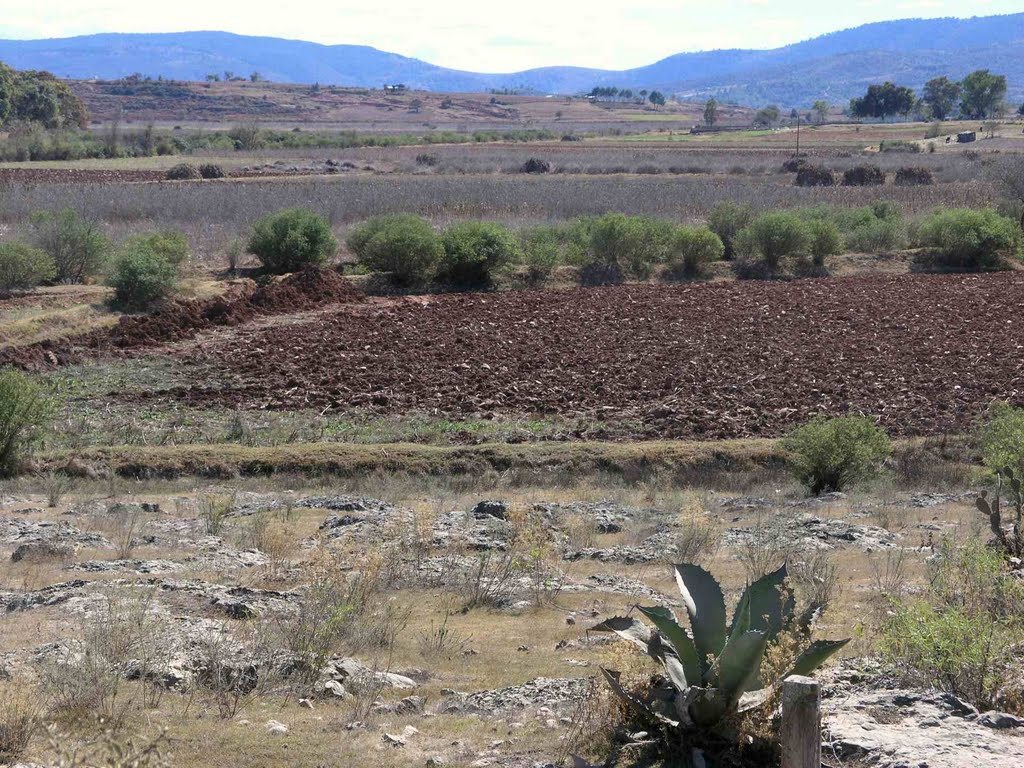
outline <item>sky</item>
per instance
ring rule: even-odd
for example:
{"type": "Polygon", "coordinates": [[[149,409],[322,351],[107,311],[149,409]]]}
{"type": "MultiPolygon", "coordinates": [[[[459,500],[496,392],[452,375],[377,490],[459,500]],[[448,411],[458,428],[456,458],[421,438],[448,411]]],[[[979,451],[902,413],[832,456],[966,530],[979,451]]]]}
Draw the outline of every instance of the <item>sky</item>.
{"type": "Polygon", "coordinates": [[[363,44],[453,68],[485,72],[506,72],[548,65],[570,65],[614,69],[642,66],[677,52],[729,48],[771,48],[872,21],[906,18],[1001,14],[1022,12],[1021,0],[841,0],[635,0],[635,5],[579,0],[518,0],[488,3],[481,0],[391,0],[378,6],[365,0],[288,0],[279,4],[248,0],[176,0],[150,3],[137,0],[0,0],[0,38],[64,37],[101,32],[144,32],[214,30],[299,39],[329,44],[363,44]]]}

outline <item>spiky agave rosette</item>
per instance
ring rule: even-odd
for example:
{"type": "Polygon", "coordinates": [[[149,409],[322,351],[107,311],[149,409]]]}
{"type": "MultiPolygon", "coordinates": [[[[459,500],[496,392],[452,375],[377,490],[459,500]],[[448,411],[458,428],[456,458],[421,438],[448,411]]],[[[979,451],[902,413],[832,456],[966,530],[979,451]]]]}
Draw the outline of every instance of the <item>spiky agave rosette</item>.
{"type": "Polygon", "coordinates": [[[689,621],[690,632],[680,625],[670,608],[637,606],[640,613],[653,623],[653,628],[634,617],[612,617],[592,629],[614,633],[636,645],[662,666],[671,690],[668,698],[650,702],[623,688],[618,671],[601,668],[611,689],[624,701],[673,730],[698,732],[711,730],[731,716],[767,704],[774,689],[789,675],[808,675],[849,642],[849,639],[811,641],[779,679],[762,680],[761,668],[768,645],[790,626],[809,634],[811,622],[821,606],[811,605],[797,617],[794,596],[784,585],[787,574],[785,565],[752,583],[744,591],[734,611],[731,624],[727,627],[724,595],[718,582],[705,569],[688,563],[672,566],[689,621]]]}

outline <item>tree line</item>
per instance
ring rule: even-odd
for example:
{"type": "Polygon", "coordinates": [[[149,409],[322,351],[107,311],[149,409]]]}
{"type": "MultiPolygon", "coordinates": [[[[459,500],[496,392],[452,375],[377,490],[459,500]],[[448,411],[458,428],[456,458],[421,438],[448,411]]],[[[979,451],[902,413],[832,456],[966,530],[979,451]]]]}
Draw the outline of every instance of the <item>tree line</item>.
{"type": "Polygon", "coordinates": [[[84,105],[68,86],[51,73],[44,71],[18,71],[0,62],[0,126],[18,122],[38,123],[49,129],[72,127],[86,128],[88,124],[88,115],[84,105]]]}
{"type": "Polygon", "coordinates": [[[999,116],[1006,113],[1007,78],[1003,75],[998,75],[985,69],[972,72],[960,81],[954,81],[945,76],[934,78],[925,83],[919,98],[912,88],[888,82],[869,86],[865,95],[851,100],[849,112],[852,117],[883,119],[896,116],[906,117],[915,113],[927,118],[942,120],[958,115],[970,119],[985,119],[999,116]]]}
{"type": "Polygon", "coordinates": [[[604,87],[596,86],[587,94],[590,99],[601,101],[632,101],[636,103],[647,101],[656,106],[662,106],[667,102],[664,94],[657,90],[648,91],[647,89],[641,89],[635,92],[629,88],[622,89],[612,86],[604,87]]]}

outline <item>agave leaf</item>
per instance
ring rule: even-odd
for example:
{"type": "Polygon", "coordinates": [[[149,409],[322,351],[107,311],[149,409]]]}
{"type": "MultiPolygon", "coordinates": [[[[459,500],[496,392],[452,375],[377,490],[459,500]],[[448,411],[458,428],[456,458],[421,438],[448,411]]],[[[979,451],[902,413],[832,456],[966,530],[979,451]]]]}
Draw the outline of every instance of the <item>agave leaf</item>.
{"type": "MultiPolygon", "coordinates": [[[[681,663],[686,680],[693,684],[700,680],[702,676],[702,668],[694,642],[686,632],[677,622],[674,615],[670,609],[662,607],[646,607],[638,606],[638,610],[650,619],[673,647],[681,663]]],[[[681,688],[687,688],[686,683],[681,688]]]]}
{"type": "Polygon", "coordinates": [[[851,639],[850,638],[836,641],[820,640],[814,642],[806,649],[800,655],[783,678],[793,675],[808,675],[816,669],[831,656],[845,646],[851,639]]]}
{"type": "Polygon", "coordinates": [[[735,639],[730,640],[705,679],[707,684],[722,690],[730,705],[735,704],[744,692],[753,688],[759,677],[760,668],[769,637],[765,631],[751,630],[735,639]]]}
{"type": "Polygon", "coordinates": [[[700,727],[706,727],[715,724],[725,716],[729,707],[727,699],[723,691],[716,688],[697,688],[698,695],[690,702],[688,709],[694,723],[700,727]]]}
{"type": "Polygon", "coordinates": [[[682,664],[676,656],[666,655],[663,660],[663,664],[670,681],[677,691],[684,691],[688,689],[687,678],[682,664]]]}
{"type": "Polygon", "coordinates": [[[612,632],[640,647],[643,651],[648,652],[651,638],[651,630],[636,618],[616,616],[608,619],[592,627],[590,631],[605,632],[612,632]]]}
{"type": "Polygon", "coordinates": [[[735,609],[730,636],[730,642],[742,636],[751,629],[768,633],[770,639],[777,636],[783,625],[784,614],[786,609],[781,590],[787,575],[787,569],[784,564],[777,570],[762,577],[748,586],[742,595],[735,609]]]}
{"type": "Polygon", "coordinates": [[[690,564],[676,564],[674,568],[677,584],[689,617],[695,646],[701,670],[705,672],[710,666],[711,660],[721,653],[726,642],[726,617],[724,597],[720,586],[713,576],[701,567],[690,564]]]}
{"type": "Polygon", "coordinates": [[[678,727],[679,723],[661,714],[653,709],[640,699],[624,690],[620,682],[621,673],[617,671],[611,670],[601,667],[601,671],[613,692],[629,705],[644,713],[654,717],[661,722],[673,728],[678,727]]]}

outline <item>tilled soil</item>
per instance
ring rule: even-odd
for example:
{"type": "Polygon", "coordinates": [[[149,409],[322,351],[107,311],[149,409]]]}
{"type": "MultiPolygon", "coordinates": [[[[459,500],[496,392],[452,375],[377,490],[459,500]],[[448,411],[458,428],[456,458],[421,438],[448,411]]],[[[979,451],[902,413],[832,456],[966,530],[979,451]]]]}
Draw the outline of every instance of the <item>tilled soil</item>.
{"type": "Polygon", "coordinates": [[[251,280],[240,280],[230,285],[222,296],[201,300],[175,300],[151,314],[122,316],[117,325],[69,338],[50,340],[27,346],[9,348],[0,352],[0,364],[10,364],[29,370],[41,370],[77,362],[85,357],[114,355],[126,352],[145,350],[165,344],[193,338],[201,331],[220,326],[236,326],[262,315],[276,315],[304,311],[334,303],[362,303],[367,297],[343,277],[331,270],[308,267],[301,271],[259,287],[251,280]]]}
{"type": "Polygon", "coordinates": [[[992,398],[1021,400],[1024,323],[1020,316],[1024,274],[1003,273],[984,275],[902,275],[777,282],[621,286],[612,288],[438,296],[426,301],[332,309],[286,325],[241,328],[180,350],[183,361],[195,369],[192,386],[146,396],[219,407],[361,409],[389,413],[423,410],[455,415],[530,414],[585,416],[619,426],[617,433],[636,437],[721,438],[774,435],[817,414],[868,413],[897,435],[934,434],[967,427],[992,398]]]}

